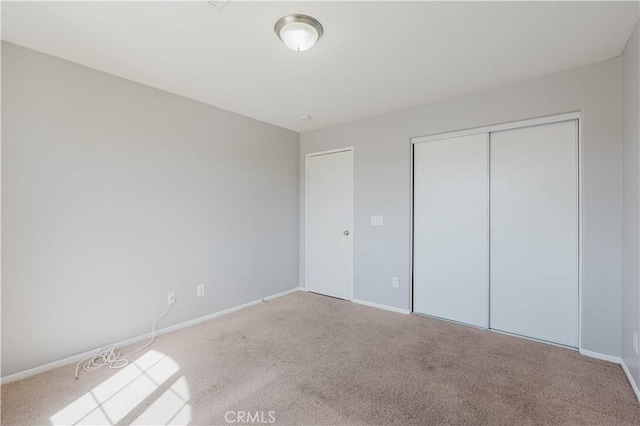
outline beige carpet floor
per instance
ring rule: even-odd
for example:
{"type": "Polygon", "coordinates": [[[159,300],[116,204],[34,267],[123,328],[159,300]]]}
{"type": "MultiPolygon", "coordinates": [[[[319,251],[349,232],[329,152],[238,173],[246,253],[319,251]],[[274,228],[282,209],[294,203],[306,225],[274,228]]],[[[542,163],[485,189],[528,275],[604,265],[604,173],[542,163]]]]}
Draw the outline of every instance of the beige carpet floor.
{"type": "Polygon", "coordinates": [[[309,293],[299,292],[162,336],[133,364],[122,370],[103,370],[82,374],[78,382],[73,379],[74,365],[67,366],[2,386],[2,424],[112,423],[117,424],[215,424],[257,422],[280,424],[466,424],[470,425],[587,424],[640,424],[640,406],[620,366],[582,356],[571,350],[419,316],[398,314],[309,293]]]}

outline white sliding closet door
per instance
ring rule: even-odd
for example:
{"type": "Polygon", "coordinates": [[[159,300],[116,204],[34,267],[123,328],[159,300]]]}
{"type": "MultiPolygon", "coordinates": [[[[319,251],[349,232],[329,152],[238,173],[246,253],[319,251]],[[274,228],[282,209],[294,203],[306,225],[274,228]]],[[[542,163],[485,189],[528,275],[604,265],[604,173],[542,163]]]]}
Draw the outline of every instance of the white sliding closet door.
{"type": "Polygon", "coordinates": [[[426,314],[487,328],[488,265],[488,133],[414,144],[414,312],[426,314]]]}
{"type": "Polygon", "coordinates": [[[491,133],[490,221],[491,225],[490,250],[490,328],[574,347],[578,345],[578,175],[577,120],[567,121],[491,133]]]}

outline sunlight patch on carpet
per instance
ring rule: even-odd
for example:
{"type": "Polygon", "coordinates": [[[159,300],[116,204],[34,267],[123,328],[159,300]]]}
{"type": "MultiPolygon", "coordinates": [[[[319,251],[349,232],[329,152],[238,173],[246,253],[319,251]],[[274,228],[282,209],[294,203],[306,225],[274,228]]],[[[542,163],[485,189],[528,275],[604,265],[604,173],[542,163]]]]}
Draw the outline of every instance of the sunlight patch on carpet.
{"type": "Polygon", "coordinates": [[[173,359],[155,350],[151,350],[81,397],[49,418],[53,425],[88,424],[96,425],[101,424],[112,425],[118,423],[143,404],[147,406],[134,422],[138,424],[169,424],[173,423],[188,424],[191,420],[191,408],[189,402],[189,388],[185,376],[180,377],[168,388],[160,394],[160,388],[180,371],[180,367],[173,359]]]}

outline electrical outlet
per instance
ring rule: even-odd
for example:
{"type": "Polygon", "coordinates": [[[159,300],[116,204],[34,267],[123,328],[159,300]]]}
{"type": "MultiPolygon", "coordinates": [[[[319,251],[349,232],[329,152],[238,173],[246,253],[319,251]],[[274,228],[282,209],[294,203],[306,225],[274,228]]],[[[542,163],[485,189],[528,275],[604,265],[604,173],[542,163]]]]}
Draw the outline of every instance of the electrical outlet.
{"type": "Polygon", "coordinates": [[[638,331],[634,331],[633,336],[633,348],[636,354],[640,353],[639,352],[638,331]]]}
{"type": "Polygon", "coordinates": [[[394,288],[398,288],[400,282],[399,277],[392,277],[392,287],[394,288]]]}
{"type": "Polygon", "coordinates": [[[205,294],[205,285],[203,284],[197,286],[197,297],[203,297],[205,294]]]}
{"type": "Polygon", "coordinates": [[[383,221],[383,216],[371,216],[371,225],[374,226],[383,226],[384,222],[383,221]]]}
{"type": "Polygon", "coordinates": [[[176,302],[176,293],[174,292],[169,292],[168,295],[168,304],[172,304],[176,302]]]}

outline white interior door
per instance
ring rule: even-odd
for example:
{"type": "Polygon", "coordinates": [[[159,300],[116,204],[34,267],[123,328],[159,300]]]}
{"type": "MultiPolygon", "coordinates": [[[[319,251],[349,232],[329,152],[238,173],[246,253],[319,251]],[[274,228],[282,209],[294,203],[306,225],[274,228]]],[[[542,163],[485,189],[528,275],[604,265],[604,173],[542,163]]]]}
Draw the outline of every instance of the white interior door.
{"type": "Polygon", "coordinates": [[[353,263],[352,229],[353,191],[353,152],[349,151],[307,156],[307,290],[348,300],[352,299],[353,263]]]}
{"type": "Polygon", "coordinates": [[[577,120],[561,122],[491,133],[490,146],[491,165],[490,204],[491,233],[490,238],[490,328],[575,347],[578,343],[578,201],[577,120]]]}
{"type": "Polygon", "coordinates": [[[488,266],[488,134],[482,134],[414,144],[414,311],[487,328],[488,266]]]}

